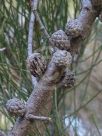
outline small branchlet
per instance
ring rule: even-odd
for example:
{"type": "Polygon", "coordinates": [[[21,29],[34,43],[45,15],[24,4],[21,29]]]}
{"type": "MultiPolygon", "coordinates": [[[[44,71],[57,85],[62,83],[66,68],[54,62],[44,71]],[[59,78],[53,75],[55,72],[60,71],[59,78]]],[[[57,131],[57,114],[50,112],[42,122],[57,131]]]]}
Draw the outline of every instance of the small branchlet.
{"type": "MultiPolygon", "coordinates": [[[[6,106],[7,110],[11,115],[16,117],[19,116],[24,116],[25,112],[26,111],[24,102],[23,102],[17,98],[13,98],[13,99],[8,100],[6,106]]],[[[40,116],[35,116],[31,114],[28,114],[26,117],[27,120],[32,121],[38,120],[42,121],[46,121],[51,122],[51,118],[50,117],[40,116]]]]}
{"type": "Polygon", "coordinates": [[[44,121],[51,122],[52,121],[50,117],[40,116],[35,116],[31,114],[28,114],[26,117],[27,120],[33,121],[37,120],[38,121],[44,121]]]}
{"type": "Polygon", "coordinates": [[[0,52],[2,52],[6,50],[5,46],[4,48],[0,48],[0,52]]]}
{"type": "Polygon", "coordinates": [[[23,116],[25,112],[25,106],[24,102],[18,99],[18,98],[15,98],[8,100],[6,104],[7,112],[8,110],[9,114],[11,114],[13,116],[23,116]]]}
{"type": "Polygon", "coordinates": [[[66,30],[65,31],[68,36],[70,35],[71,36],[74,38],[79,37],[79,36],[84,37],[84,31],[83,24],[78,20],[80,19],[77,19],[73,20],[75,19],[68,21],[67,25],[66,23],[66,29],[65,27],[66,30]]]}
{"type": "Polygon", "coordinates": [[[33,53],[29,58],[28,56],[27,63],[28,68],[33,76],[38,78],[42,77],[42,76],[44,73],[46,69],[47,65],[47,63],[44,57],[39,53],[33,53]]]}
{"type": "Polygon", "coordinates": [[[70,47],[70,39],[69,41],[68,37],[63,30],[59,30],[55,32],[51,35],[51,36],[50,40],[52,44],[53,47],[57,47],[59,49],[64,50],[68,50],[70,47]]]}
{"type": "Polygon", "coordinates": [[[41,20],[39,15],[37,11],[36,10],[32,12],[35,14],[35,15],[37,23],[40,25],[40,29],[44,36],[48,39],[50,38],[50,36],[47,31],[44,25],[41,20]]]}

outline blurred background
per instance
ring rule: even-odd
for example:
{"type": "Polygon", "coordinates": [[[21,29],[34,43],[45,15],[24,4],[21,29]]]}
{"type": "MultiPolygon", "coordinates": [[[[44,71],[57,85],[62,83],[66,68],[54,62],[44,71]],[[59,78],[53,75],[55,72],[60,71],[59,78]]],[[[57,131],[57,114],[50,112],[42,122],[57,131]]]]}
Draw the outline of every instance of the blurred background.
{"type": "MultiPolygon", "coordinates": [[[[75,86],[70,89],[63,90],[56,90],[53,96],[53,104],[51,112],[49,116],[53,118],[54,122],[52,126],[46,126],[46,129],[43,135],[46,136],[102,136],[102,52],[102,24],[97,18],[93,25],[92,31],[89,37],[84,41],[80,51],[78,57],[77,61],[73,62],[71,69],[75,72],[76,78],[76,82],[75,86]]],[[[11,128],[15,121],[15,119],[11,117],[5,109],[5,105],[8,99],[15,97],[17,97],[25,101],[27,100],[32,91],[32,86],[30,74],[26,67],[27,51],[28,28],[30,15],[30,4],[29,0],[0,0],[0,62],[0,129],[6,132],[11,128]]],[[[79,15],[81,2],[80,0],[40,0],[38,10],[40,16],[43,23],[47,30],[50,35],[55,31],[59,29],[65,29],[66,21],[75,18],[79,15]]],[[[49,49],[48,42],[45,37],[41,33],[39,28],[36,24],[35,32],[33,50],[41,52],[47,59],[49,55],[49,49]]],[[[41,136],[38,129],[35,134],[31,132],[30,136],[41,136]]]]}

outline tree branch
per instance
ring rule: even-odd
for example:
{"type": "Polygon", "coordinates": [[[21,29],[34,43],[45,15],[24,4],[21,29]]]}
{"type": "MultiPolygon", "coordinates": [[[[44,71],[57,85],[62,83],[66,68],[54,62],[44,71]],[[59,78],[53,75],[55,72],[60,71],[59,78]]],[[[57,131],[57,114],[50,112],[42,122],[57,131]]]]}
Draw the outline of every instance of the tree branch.
{"type": "Polygon", "coordinates": [[[26,136],[27,132],[30,128],[32,123],[28,120],[29,113],[35,116],[38,116],[41,112],[43,110],[43,106],[46,105],[47,98],[49,98],[51,92],[54,91],[56,85],[64,71],[66,66],[70,64],[71,62],[71,54],[66,51],[57,50],[59,51],[55,52],[52,58],[50,63],[49,64],[47,69],[46,72],[42,78],[38,83],[38,84],[33,91],[26,104],[26,114],[22,117],[18,118],[18,119],[15,124],[13,128],[8,135],[9,136],[26,136]]]}
{"type": "MultiPolygon", "coordinates": [[[[26,108],[25,112],[26,111],[23,117],[19,117],[16,122],[13,128],[8,134],[8,136],[26,136],[32,125],[32,123],[28,118],[29,115],[34,115],[33,117],[40,115],[42,110],[45,104],[46,106],[47,98],[51,97],[51,95],[55,88],[56,84],[57,84],[60,82],[63,75],[68,64],[69,65],[71,62],[71,56],[69,52],[65,51],[66,49],[66,44],[64,49],[63,47],[62,49],[62,43],[63,43],[60,38],[60,42],[57,41],[59,45],[61,44],[61,46],[58,46],[61,50],[57,49],[58,50],[54,53],[50,62],[45,73],[41,79],[37,84],[34,89],[27,102],[25,108],[26,108]]],[[[68,50],[75,53],[75,50],[77,50],[82,41],[88,36],[91,30],[92,26],[93,23],[98,14],[99,14],[95,8],[94,9],[95,5],[93,6],[90,0],[83,0],[82,9],[80,14],[78,18],[74,20],[72,20],[67,23],[65,32],[67,35],[70,41],[71,42],[67,42],[71,44],[70,47],[68,44],[68,50]]],[[[33,13],[31,13],[31,18],[29,28],[30,32],[29,30],[28,47],[28,55],[29,57],[32,53],[32,45],[33,25],[35,18],[35,17],[33,13]]],[[[33,10],[36,10],[36,6],[33,5],[33,10]]],[[[66,83],[67,78],[64,78],[66,79],[61,81],[66,83]]],[[[33,2],[35,2],[36,4],[34,5],[37,5],[37,0],[33,2]]],[[[92,2],[94,2],[96,1],[92,0],[92,2]]],[[[68,39],[64,39],[65,41],[68,39]]],[[[55,46],[56,47],[56,43],[55,46]]]]}

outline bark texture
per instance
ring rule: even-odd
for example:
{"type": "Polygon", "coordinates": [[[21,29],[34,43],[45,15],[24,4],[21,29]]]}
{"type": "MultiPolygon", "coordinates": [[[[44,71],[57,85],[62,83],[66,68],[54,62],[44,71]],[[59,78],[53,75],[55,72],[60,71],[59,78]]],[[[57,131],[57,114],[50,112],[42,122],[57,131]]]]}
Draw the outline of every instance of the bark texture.
{"type": "Polygon", "coordinates": [[[46,105],[47,99],[51,94],[54,90],[56,85],[59,81],[61,77],[62,73],[63,74],[66,67],[67,66],[71,64],[71,56],[68,52],[64,50],[65,51],[57,50],[59,51],[55,52],[52,58],[50,63],[49,64],[45,74],[42,78],[38,83],[33,91],[26,104],[26,115],[25,113],[24,117],[19,117],[16,122],[13,128],[8,135],[11,136],[26,136],[27,132],[31,126],[32,124],[32,122],[28,120],[28,118],[29,114],[38,115],[36,116],[40,115],[40,114],[43,109],[44,105],[46,105]]]}

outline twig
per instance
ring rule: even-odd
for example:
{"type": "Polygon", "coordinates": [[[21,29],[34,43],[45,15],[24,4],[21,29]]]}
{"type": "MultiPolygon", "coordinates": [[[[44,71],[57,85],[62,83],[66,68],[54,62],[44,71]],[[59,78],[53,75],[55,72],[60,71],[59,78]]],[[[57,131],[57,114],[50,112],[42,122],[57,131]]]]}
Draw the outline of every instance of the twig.
{"type": "Polygon", "coordinates": [[[40,0],[32,0],[32,11],[36,11],[37,10],[38,2],[40,0]]]}
{"type": "Polygon", "coordinates": [[[51,122],[51,118],[50,117],[40,116],[35,116],[31,114],[30,113],[27,117],[27,119],[33,121],[37,120],[42,121],[47,121],[51,122]]]}
{"type": "Polygon", "coordinates": [[[51,41],[50,36],[45,27],[41,20],[38,12],[36,11],[38,10],[33,10],[34,15],[35,13],[36,20],[39,24],[40,25],[40,29],[43,34],[45,37],[49,42],[50,45],[49,45],[50,47],[51,52],[53,52],[53,50],[52,46],[50,46],[51,45],[53,45],[52,40],[51,41]]]}
{"type": "Polygon", "coordinates": [[[38,24],[39,22],[41,32],[42,32],[48,40],[50,38],[50,36],[47,31],[41,20],[39,15],[37,11],[33,11],[34,15],[35,13],[36,21],[38,21],[38,24]]]}
{"type": "Polygon", "coordinates": [[[7,49],[5,48],[0,48],[0,52],[4,51],[5,50],[7,49]]]}
{"type": "Polygon", "coordinates": [[[33,42],[32,44],[33,38],[33,31],[35,19],[35,17],[33,13],[31,13],[30,22],[29,23],[29,27],[28,40],[28,58],[32,53],[32,46],[33,42]]]}
{"type": "MultiPolygon", "coordinates": [[[[28,57],[32,54],[32,50],[33,40],[33,33],[34,35],[33,31],[35,22],[35,15],[33,14],[33,10],[37,9],[38,1],[39,0],[33,0],[31,4],[32,6],[31,14],[30,18],[29,27],[28,40],[28,57]]],[[[36,77],[32,76],[32,83],[34,87],[35,85],[36,87],[37,81],[36,77]]]]}

